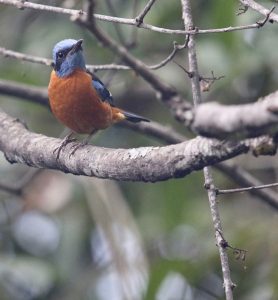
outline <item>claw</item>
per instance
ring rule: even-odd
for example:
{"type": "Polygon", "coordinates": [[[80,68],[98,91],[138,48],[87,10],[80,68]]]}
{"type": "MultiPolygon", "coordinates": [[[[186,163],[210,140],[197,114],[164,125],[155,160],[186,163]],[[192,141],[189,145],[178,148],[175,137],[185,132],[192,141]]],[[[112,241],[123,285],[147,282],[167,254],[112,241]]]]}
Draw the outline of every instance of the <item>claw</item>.
{"type": "MultiPolygon", "coordinates": [[[[68,144],[72,142],[76,142],[77,140],[76,138],[72,138],[72,135],[75,133],[73,132],[72,132],[66,136],[62,141],[60,145],[60,146],[55,149],[54,149],[53,153],[57,152],[57,154],[56,159],[58,160],[60,156],[60,154],[63,148],[68,144]]],[[[71,149],[69,156],[70,157],[75,154],[76,151],[89,143],[91,136],[98,130],[94,130],[80,143],[78,143],[72,146],[71,149]]]]}
{"type": "Polygon", "coordinates": [[[72,142],[74,142],[77,140],[74,138],[72,138],[73,132],[72,132],[66,136],[62,141],[59,147],[55,148],[53,152],[54,155],[56,151],[57,153],[56,160],[58,160],[60,156],[60,154],[63,148],[68,144],[72,142]]]}
{"type": "Polygon", "coordinates": [[[87,139],[85,139],[81,142],[77,144],[72,146],[71,149],[69,157],[70,157],[75,154],[75,153],[79,148],[83,148],[82,147],[87,145],[89,141],[89,139],[85,138],[87,139]]]}
{"type": "Polygon", "coordinates": [[[92,136],[97,130],[94,129],[82,142],[76,145],[74,145],[73,144],[72,149],[69,156],[71,157],[71,156],[75,154],[75,153],[78,149],[83,147],[87,145],[89,142],[92,136]]]}

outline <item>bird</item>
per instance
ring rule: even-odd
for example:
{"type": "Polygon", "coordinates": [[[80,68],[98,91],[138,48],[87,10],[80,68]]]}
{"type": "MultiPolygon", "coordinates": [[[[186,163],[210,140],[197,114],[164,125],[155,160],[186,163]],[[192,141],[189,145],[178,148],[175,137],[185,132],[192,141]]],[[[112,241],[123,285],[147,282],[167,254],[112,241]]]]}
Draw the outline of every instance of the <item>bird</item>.
{"type": "Polygon", "coordinates": [[[80,147],[87,144],[93,134],[98,131],[106,128],[118,122],[125,120],[135,123],[140,122],[150,122],[150,120],[136,114],[121,109],[115,106],[113,96],[102,81],[94,74],[88,71],[86,67],[83,51],[83,40],[68,39],[64,39],[55,44],[52,52],[53,58],[53,69],[50,75],[50,79],[48,87],[48,93],[50,108],[55,117],[63,124],[71,130],[71,131],[63,140],[60,146],[56,149],[58,158],[63,147],[75,139],[72,139],[73,134],[88,134],[87,138],[78,146],[72,151],[72,155],[80,147]]]}

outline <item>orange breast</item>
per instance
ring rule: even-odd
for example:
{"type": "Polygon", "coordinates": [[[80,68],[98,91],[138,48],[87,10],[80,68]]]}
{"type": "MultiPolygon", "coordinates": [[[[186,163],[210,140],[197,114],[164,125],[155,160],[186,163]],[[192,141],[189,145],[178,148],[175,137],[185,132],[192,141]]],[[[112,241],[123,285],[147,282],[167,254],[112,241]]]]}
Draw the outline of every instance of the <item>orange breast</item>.
{"type": "Polygon", "coordinates": [[[67,127],[76,132],[79,133],[89,134],[95,130],[107,128],[112,122],[112,111],[109,104],[101,101],[97,93],[92,86],[92,79],[90,75],[81,70],[76,70],[69,76],[65,78],[59,78],[54,71],[52,71],[48,88],[48,92],[51,109],[56,118],[67,127]]]}

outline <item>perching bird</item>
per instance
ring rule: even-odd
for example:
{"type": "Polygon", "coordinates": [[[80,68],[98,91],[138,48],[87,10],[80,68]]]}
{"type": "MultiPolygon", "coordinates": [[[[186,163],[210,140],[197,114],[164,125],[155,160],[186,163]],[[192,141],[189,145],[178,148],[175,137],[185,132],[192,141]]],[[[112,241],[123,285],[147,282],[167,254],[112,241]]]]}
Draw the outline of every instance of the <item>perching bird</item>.
{"type": "Polygon", "coordinates": [[[127,120],[131,122],[149,121],[148,119],[115,107],[112,95],[101,81],[95,75],[90,73],[86,70],[85,61],[83,54],[82,44],[83,40],[66,39],[59,42],[54,46],[53,51],[54,69],[51,74],[48,88],[48,92],[51,110],[57,119],[73,131],[63,140],[61,145],[58,149],[58,157],[61,150],[69,141],[73,133],[88,134],[90,136],[98,130],[106,128],[113,124],[123,120],[127,120]]]}

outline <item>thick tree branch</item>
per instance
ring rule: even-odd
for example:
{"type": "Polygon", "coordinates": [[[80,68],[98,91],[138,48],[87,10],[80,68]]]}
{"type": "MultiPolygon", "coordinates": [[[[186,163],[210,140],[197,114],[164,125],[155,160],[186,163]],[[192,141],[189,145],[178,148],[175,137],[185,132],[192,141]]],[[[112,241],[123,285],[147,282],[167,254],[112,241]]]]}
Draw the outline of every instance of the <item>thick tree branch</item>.
{"type": "Polygon", "coordinates": [[[239,138],[259,136],[265,134],[270,134],[278,130],[278,92],[276,92],[259,99],[257,102],[248,104],[238,105],[223,105],[213,102],[202,104],[197,108],[193,117],[191,128],[201,135],[209,137],[224,138],[239,138]]]}
{"type": "Polygon", "coordinates": [[[11,163],[20,163],[39,168],[47,168],[60,170],[66,173],[112,179],[123,180],[153,182],[175,178],[179,178],[185,176],[193,171],[202,169],[205,165],[211,165],[238,155],[247,152],[249,148],[243,143],[235,145],[228,142],[224,143],[216,140],[208,139],[199,137],[189,141],[174,145],[162,147],[146,147],[130,149],[112,149],[90,146],[92,145],[85,146],[77,150],[74,156],[69,155],[71,147],[74,143],[66,146],[61,153],[58,161],[53,151],[60,145],[61,140],[53,138],[49,138],[39,134],[31,133],[17,120],[8,116],[5,112],[0,112],[0,149],[11,163]]]}
{"type": "MultiPolygon", "coordinates": [[[[131,129],[156,138],[168,144],[175,144],[183,142],[187,140],[184,136],[178,133],[171,128],[154,122],[133,124],[135,123],[123,122],[125,123],[119,123],[118,126],[127,127],[131,129]]],[[[0,93],[12,96],[19,97],[19,99],[23,99],[44,105],[48,107],[48,97],[46,89],[40,88],[35,88],[29,85],[14,83],[10,81],[6,81],[0,80],[0,93]]],[[[264,184],[242,168],[234,164],[224,162],[214,166],[217,168],[240,186],[244,187],[247,186],[253,186],[264,184]]],[[[253,190],[249,192],[254,195],[274,208],[278,210],[278,200],[277,195],[274,191],[268,190],[253,190]]]]}

